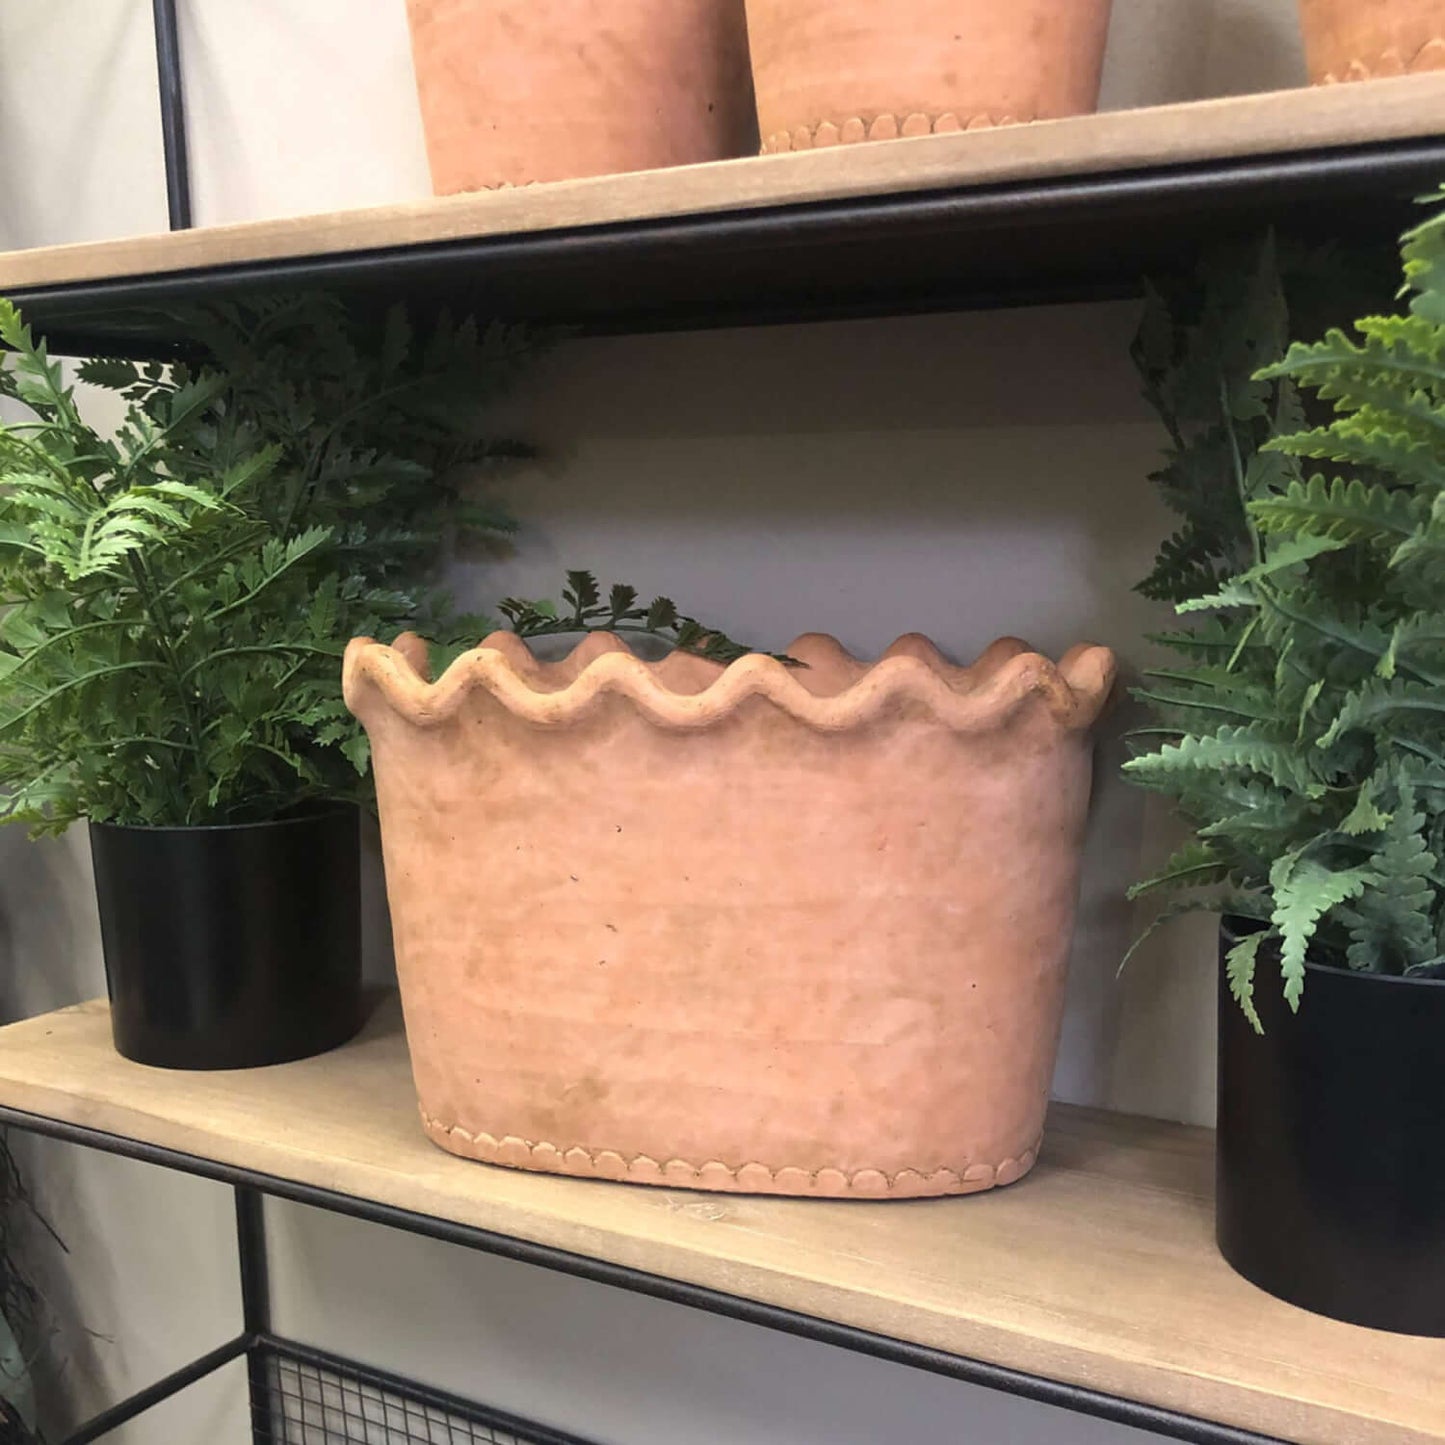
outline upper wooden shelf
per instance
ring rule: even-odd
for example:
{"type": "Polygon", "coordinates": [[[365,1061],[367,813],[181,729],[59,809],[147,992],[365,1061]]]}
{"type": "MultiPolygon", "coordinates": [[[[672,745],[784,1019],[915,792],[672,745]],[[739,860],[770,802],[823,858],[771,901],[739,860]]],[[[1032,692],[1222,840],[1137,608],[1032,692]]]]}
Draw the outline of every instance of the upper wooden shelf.
{"type": "Polygon", "coordinates": [[[1181,263],[1203,240],[1280,221],[1333,236],[1388,235],[1408,216],[1408,198],[1445,178],[1445,72],[1107,113],[1043,123],[544,185],[325,215],[207,228],[181,233],[0,254],[0,293],[14,296],[59,345],[145,347],[165,340],[166,322],[135,317],[133,308],[260,286],[330,284],[370,302],[400,298],[494,315],[626,327],[695,324],[1083,296],[1136,288],[1141,273],[1181,263]]]}
{"type": "Polygon", "coordinates": [[[1026,1180],[1008,1189],[963,1199],[872,1204],[708,1195],[523,1173],[462,1161],[430,1145],[418,1125],[399,1011],[388,999],[356,1042],[317,1060],[239,1073],[179,1074],[132,1065],[113,1053],[106,1006],[94,1002],[0,1029],[0,1106],[108,1135],[110,1148],[132,1141],[176,1154],[163,1161],[204,1173],[213,1164],[251,1170],[280,1182],[443,1220],[1037,1376],[1310,1445],[1392,1445],[1445,1440],[1445,1343],[1380,1334],[1309,1315],[1257,1291],[1225,1266],[1212,1241],[1212,1136],[1205,1130],[1056,1107],[1041,1162],[1026,1180]]]}

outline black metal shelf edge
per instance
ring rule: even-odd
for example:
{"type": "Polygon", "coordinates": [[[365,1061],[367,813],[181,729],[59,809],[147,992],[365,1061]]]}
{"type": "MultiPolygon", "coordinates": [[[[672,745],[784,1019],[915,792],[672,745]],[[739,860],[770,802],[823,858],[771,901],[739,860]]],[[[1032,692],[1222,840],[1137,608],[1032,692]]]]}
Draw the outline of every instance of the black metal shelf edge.
{"type": "Polygon", "coordinates": [[[1135,294],[1143,277],[1186,267],[1204,244],[1258,233],[1266,227],[1346,241],[1390,241],[1413,217],[1412,199],[1445,179],[1445,137],[1107,174],[822,202],[212,267],[163,274],[13,290],[12,295],[56,350],[163,353],[175,328],[161,312],[178,304],[268,290],[321,286],[335,289],[362,308],[379,309],[400,299],[422,313],[436,308],[610,332],[750,324],[1076,300],[1135,294]]]}

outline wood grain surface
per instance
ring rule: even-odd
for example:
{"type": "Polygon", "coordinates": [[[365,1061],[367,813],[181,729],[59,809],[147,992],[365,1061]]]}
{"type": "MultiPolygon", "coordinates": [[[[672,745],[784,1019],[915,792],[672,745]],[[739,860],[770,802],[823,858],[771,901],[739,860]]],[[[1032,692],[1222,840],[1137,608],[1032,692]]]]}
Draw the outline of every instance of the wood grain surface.
{"type": "Polygon", "coordinates": [[[1209,1131],[1056,1106],[1040,1166],[1019,1185],[984,1195],[939,1201],[843,1203],[723,1196],[534,1175],[466,1162],[434,1148],[419,1130],[398,1007],[387,997],[357,1041],[329,1055],[289,1065],[236,1073],[173,1073],[130,1064],[113,1053],[105,1004],[91,1003],[0,1029],[0,1104],[658,1274],[950,1352],[1302,1442],[1379,1445],[1445,1440],[1445,1342],[1397,1337],[1328,1321],[1277,1302],[1232,1273],[1217,1254],[1212,1239],[1212,1137],[1209,1131]]]}

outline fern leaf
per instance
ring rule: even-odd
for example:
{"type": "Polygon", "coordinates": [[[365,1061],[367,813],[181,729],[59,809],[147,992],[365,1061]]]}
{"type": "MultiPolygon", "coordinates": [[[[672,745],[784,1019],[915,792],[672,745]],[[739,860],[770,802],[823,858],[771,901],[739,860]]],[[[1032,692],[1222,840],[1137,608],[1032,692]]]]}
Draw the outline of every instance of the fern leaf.
{"type": "Polygon", "coordinates": [[[1372,887],[1344,914],[1351,940],[1346,954],[1352,967],[1368,971],[1402,973],[1412,965],[1427,962],[1436,949],[1436,932],[1432,921],[1436,895],[1433,875],[1439,861],[1425,837],[1426,816],[1405,802],[1386,823],[1386,836],[1367,864],[1375,876],[1372,887]]]}
{"type": "Polygon", "coordinates": [[[1340,542],[1395,546],[1412,537],[1423,519],[1424,506],[1420,498],[1405,490],[1391,489],[1379,484],[1368,485],[1359,479],[1336,478],[1328,482],[1318,473],[1306,483],[1293,482],[1283,495],[1250,502],[1249,511],[1262,532],[1289,532],[1332,539],[1340,542]]]}
{"type": "Polygon", "coordinates": [[[1369,779],[1361,786],[1351,809],[1339,826],[1341,832],[1352,837],[1380,832],[1390,826],[1393,814],[1380,809],[1379,802],[1381,779],[1377,776],[1369,779]]]}
{"type": "Polygon", "coordinates": [[[139,373],[134,361],[104,358],[90,358],[80,362],[76,369],[76,377],[86,384],[114,391],[122,391],[140,381],[139,373]]]}
{"type": "Polygon", "coordinates": [[[1214,593],[1185,600],[1175,605],[1176,614],[1183,615],[1199,612],[1258,606],[1261,600],[1256,590],[1235,579],[1231,579],[1221,585],[1214,593]]]}
{"type": "Polygon", "coordinates": [[[1394,678],[1401,667],[1414,672],[1418,679],[1431,683],[1438,687],[1445,687],[1445,612],[1421,612],[1410,614],[1397,623],[1391,634],[1389,646],[1377,669],[1378,675],[1387,680],[1394,678]]]}
{"type": "Polygon", "coordinates": [[[1226,974],[1232,996],[1241,1008],[1255,1032],[1262,1035],[1264,1030],[1254,1003],[1254,980],[1259,949],[1264,942],[1274,936],[1271,930],[1258,930],[1244,935],[1233,944],[1226,957],[1226,974]]]}
{"type": "Polygon", "coordinates": [[[1403,569],[1438,564],[1445,560],[1445,491],[1442,491],[1434,500],[1428,517],[1414,533],[1397,547],[1391,557],[1391,567],[1403,569]]]}
{"type": "Polygon", "coordinates": [[[195,415],[210,406],[231,384],[231,378],[224,373],[212,373],[199,379],[188,381],[171,394],[166,407],[166,426],[170,431],[178,430],[195,415]]]}
{"type": "Polygon", "coordinates": [[[1289,538],[1270,547],[1266,558],[1228,581],[1213,595],[1188,600],[1176,606],[1176,612],[1183,613],[1226,607],[1257,606],[1261,601],[1258,584],[1281,573],[1293,570],[1326,553],[1342,550],[1347,544],[1344,539],[1333,535],[1306,534],[1289,538]]]}
{"type": "Polygon", "coordinates": [[[566,573],[567,584],[563,592],[563,600],[571,607],[576,617],[581,617],[600,603],[600,592],[595,574],[584,570],[573,570],[566,573]]]}
{"type": "Polygon", "coordinates": [[[1369,407],[1390,416],[1397,427],[1408,427],[1424,438],[1445,438],[1445,413],[1435,401],[1445,383],[1445,367],[1428,352],[1416,348],[1408,334],[1391,341],[1371,332],[1372,319],[1361,328],[1361,341],[1357,343],[1335,328],[1320,343],[1293,345],[1282,362],[1260,373],[1264,378],[1287,377],[1315,389],[1322,399],[1335,401],[1339,411],[1355,413],[1369,407]]]}
{"type": "Polygon", "coordinates": [[[1275,698],[1269,693],[1242,685],[1236,678],[1231,685],[1220,687],[1207,684],[1193,678],[1186,678],[1187,687],[1168,689],[1145,687],[1131,689],[1131,697],[1169,711],[1201,712],[1251,722],[1276,722],[1279,716],[1275,698]]]}
{"type": "Polygon", "coordinates": [[[1441,438],[1418,435],[1406,426],[1398,424],[1392,414],[1375,407],[1362,407],[1359,411],[1340,417],[1329,425],[1274,438],[1266,445],[1269,449],[1295,457],[1330,461],[1392,473],[1396,476],[1429,483],[1438,478],[1442,459],[1441,438]]]}
{"type": "Polygon", "coordinates": [[[1320,741],[1321,747],[1328,747],[1345,733],[1353,729],[1373,728],[1394,719],[1410,716],[1429,718],[1436,716],[1445,717],[1445,690],[1425,684],[1395,679],[1391,681],[1373,681],[1349,696],[1320,741]]]}
{"type": "Polygon", "coordinates": [[[1297,1010],[1304,986],[1306,955],[1320,919],[1338,905],[1356,897],[1377,880],[1377,875],[1367,867],[1333,870],[1313,860],[1287,856],[1277,861],[1271,871],[1270,884],[1275,901],[1271,921],[1281,938],[1281,970],[1284,981],[1284,995],[1292,1010],[1297,1010]]]}
{"type": "Polygon", "coordinates": [[[1223,770],[1257,774],[1268,778],[1284,789],[1322,797],[1325,785],[1310,775],[1306,760],[1290,745],[1260,735],[1247,728],[1221,727],[1215,735],[1191,736],[1125,763],[1124,770],[1146,786],[1168,789],[1186,774],[1213,775],[1223,770]]]}
{"type": "Polygon", "coordinates": [[[1224,881],[1229,871],[1226,862],[1209,843],[1195,841],[1185,845],[1175,853],[1159,872],[1151,877],[1132,886],[1128,891],[1127,897],[1132,900],[1156,890],[1201,886],[1224,881]]]}
{"type": "MultiPolygon", "coordinates": [[[[1402,250],[1406,283],[1418,293],[1411,303],[1411,313],[1432,325],[1445,325],[1445,227],[1441,223],[1441,217],[1438,213],[1405,235],[1402,250]]],[[[1441,198],[1445,198],[1445,187],[1441,187],[1441,198]]]]}

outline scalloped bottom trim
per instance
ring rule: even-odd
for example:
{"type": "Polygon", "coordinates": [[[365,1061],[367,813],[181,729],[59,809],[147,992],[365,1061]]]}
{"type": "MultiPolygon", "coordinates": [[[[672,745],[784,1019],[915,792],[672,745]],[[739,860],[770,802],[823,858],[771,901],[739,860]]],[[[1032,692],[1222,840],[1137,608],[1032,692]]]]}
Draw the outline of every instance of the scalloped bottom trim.
{"type": "Polygon", "coordinates": [[[812,1171],[794,1167],[771,1168],[755,1162],[735,1169],[716,1160],[699,1165],[675,1158],[662,1163],[644,1154],[629,1158],[616,1151],[567,1148],[508,1135],[500,1137],[441,1122],[418,1106],[424,1130],[434,1143],[454,1154],[495,1165],[586,1178],[709,1191],[831,1198],[889,1199],[936,1197],[978,1192],[1011,1184],[1029,1172],[1036,1161],[1041,1139],[1021,1156],[994,1164],[972,1164],[960,1170],[941,1168],[930,1171],[907,1169],[891,1174],[871,1168],[849,1174],[835,1168],[812,1171]]]}
{"type": "Polygon", "coordinates": [[[1327,85],[1362,80],[1381,78],[1445,69],[1445,37],[1435,37],[1423,43],[1408,60],[1399,49],[1391,48],[1368,60],[1356,58],[1340,73],[1328,72],[1317,83],[1327,85]]]}
{"type": "Polygon", "coordinates": [[[869,123],[856,116],[840,122],[825,120],[810,126],[801,125],[775,132],[763,138],[761,149],[764,155],[878,140],[958,132],[1032,123],[1036,117],[982,112],[969,116],[950,111],[935,115],[917,112],[902,116],[882,112],[869,123]]]}

